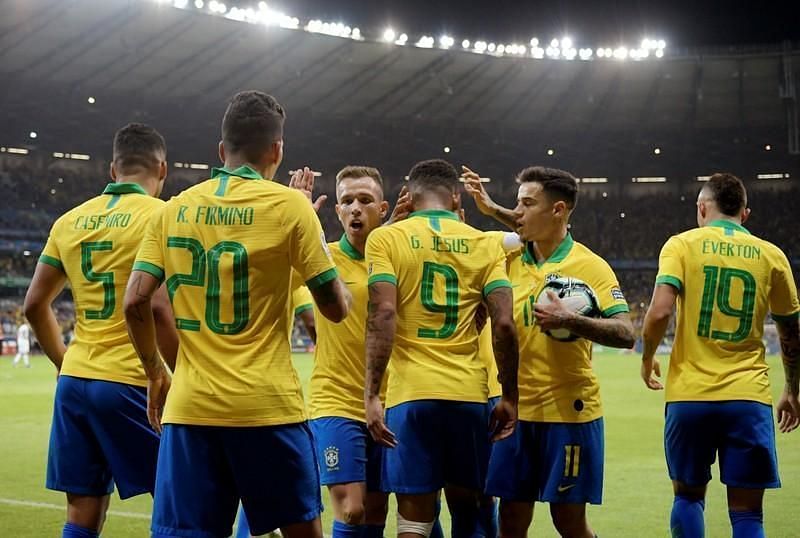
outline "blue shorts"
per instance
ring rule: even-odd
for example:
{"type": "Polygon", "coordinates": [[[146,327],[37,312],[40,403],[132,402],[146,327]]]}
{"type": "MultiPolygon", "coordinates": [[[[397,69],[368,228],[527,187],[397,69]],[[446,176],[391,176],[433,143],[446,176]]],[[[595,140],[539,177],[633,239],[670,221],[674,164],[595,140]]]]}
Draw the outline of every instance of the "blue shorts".
{"type": "Polygon", "coordinates": [[[601,504],[602,498],[604,450],[604,432],[603,419],[599,418],[587,423],[550,423],[519,421],[515,432],[508,438],[493,444],[485,493],[508,501],[580,504],[601,504]]]}
{"type": "Polygon", "coordinates": [[[290,524],[310,521],[318,517],[322,510],[318,472],[312,436],[306,422],[288,425],[255,427],[226,427],[168,424],[164,427],[159,455],[152,523],[153,537],[176,536],[202,538],[230,537],[240,498],[253,535],[260,535],[290,524]]]}
{"type": "Polygon", "coordinates": [[[322,417],[309,422],[315,441],[322,485],[329,485],[362,482],[366,482],[368,491],[380,491],[382,447],[372,439],[364,423],[356,420],[338,417],[322,417]]]}
{"type": "Polygon", "coordinates": [[[159,444],[159,437],[149,424],[146,412],[146,389],[126,384],[60,375],[57,382],[48,456],[46,488],[79,495],[104,496],[113,492],[115,482],[121,499],[145,493],[153,493],[159,444]]]}
{"type": "Polygon", "coordinates": [[[707,484],[711,478],[710,468],[719,453],[720,481],[731,487],[757,489],[780,488],[772,407],[763,403],[748,401],[723,401],[718,402],[671,402],[666,405],[665,438],[665,452],[670,478],[690,486],[699,486],[707,484]]]}
{"type": "Polygon", "coordinates": [[[386,410],[386,425],[396,436],[398,443],[396,447],[384,450],[381,485],[384,491],[405,494],[419,494],[437,491],[447,484],[481,491],[485,480],[489,446],[487,404],[437,400],[422,400],[402,403],[386,410]]]}

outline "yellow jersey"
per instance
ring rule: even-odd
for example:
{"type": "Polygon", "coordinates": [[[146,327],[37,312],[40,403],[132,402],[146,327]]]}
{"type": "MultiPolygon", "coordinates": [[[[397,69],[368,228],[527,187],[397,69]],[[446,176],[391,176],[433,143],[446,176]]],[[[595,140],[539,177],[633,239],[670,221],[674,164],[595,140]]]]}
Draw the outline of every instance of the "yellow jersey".
{"type": "Polygon", "coordinates": [[[397,287],[397,321],[392,355],[388,368],[387,408],[409,401],[428,399],[474,402],[487,402],[487,374],[485,365],[478,353],[478,334],[475,322],[476,309],[486,295],[498,287],[510,287],[505,268],[505,254],[495,240],[485,236],[483,232],[462,223],[455,213],[442,210],[429,210],[412,213],[407,220],[373,231],[367,240],[366,255],[370,285],[376,282],[389,282],[397,287]]]}
{"type": "Polygon", "coordinates": [[[116,382],[139,386],[147,386],[147,377],[129,338],[122,308],[127,283],[136,254],[152,215],[164,205],[163,201],[148,195],[140,185],[133,183],[112,183],[107,186],[101,195],[93,198],[67,212],[54,223],[39,261],[62,270],[70,283],[75,304],[76,318],[75,335],[64,356],[61,374],[78,377],[116,382]]]}
{"type": "Polygon", "coordinates": [[[582,338],[569,342],[560,341],[550,337],[541,331],[535,319],[533,307],[547,282],[560,277],[572,277],[583,281],[594,290],[603,318],[630,311],[615,275],[608,263],[568,234],[547,260],[538,264],[528,247],[509,258],[509,276],[514,288],[514,311],[519,340],[520,362],[518,378],[519,388],[519,418],[526,421],[558,423],[584,423],[602,417],[602,409],[598,380],[592,368],[592,342],[582,338]]]}
{"type": "Polygon", "coordinates": [[[186,190],[168,202],[149,227],[134,267],[166,282],[175,315],[180,344],[174,376],[163,414],[163,423],[229,426],[254,426],[287,424],[305,421],[304,402],[298,377],[292,365],[289,338],[290,271],[293,267],[311,290],[337,277],[318,218],[303,193],[261,178],[253,169],[244,166],[232,171],[214,168],[212,178],[186,190]]]}
{"type": "Polygon", "coordinates": [[[328,244],[338,271],[353,295],[351,311],[343,322],[336,324],[324,318],[315,310],[317,329],[317,341],[310,383],[310,417],[314,419],[324,417],[340,417],[365,422],[364,397],[365,371],[365,331],[367,316],[368,290],[367,285],[367,265],[364,258],[343,235],[340,241],[328,244]]]}
{"type": "Polygon", "coordinates": [[[314,303],[313,298],[308,288],[304,285],[295,286],[292,292],[291,302],[292,316],[291,320],[293,321],[294,317],[305,311],[312,309],[314,303]]]}
{"type": "Polygon", "coordinates": [[[657,284],[670,284],[678,290],[676,332],[670,359],[666,387],[666,401],[705,401],[748,400],[771,404],[771,399],[764,345],[762,341],[764,321],[769,310],[775,319],[797,317],[800,307],[790,265],[784,253],[775,245],[751,235],[744,227],[729,221],[719,220],[672,237],[666,242],[660,254],[657,284]]]}
{"type": "MultiPolygon", "coordinates": [[[[491,325],[491,319],[487,317],[486,324],[479,335],[479,354],[487,370],[487,377],[488,395],[489,399],[502,396],[502,387],[498,379],[498,370],[494,355],[491,325]]],[[[486,231],[485,235],[495,240],[503,247],[504,251],[509,251],[518,240],[515,233],[499,231],[486,231]]]]}

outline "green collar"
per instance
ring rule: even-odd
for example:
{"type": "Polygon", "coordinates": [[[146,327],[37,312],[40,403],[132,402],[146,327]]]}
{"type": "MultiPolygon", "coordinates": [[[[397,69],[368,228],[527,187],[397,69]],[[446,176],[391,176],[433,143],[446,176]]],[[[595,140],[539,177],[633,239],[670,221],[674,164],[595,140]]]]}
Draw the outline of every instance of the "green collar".
{"type": "Polygon", "coordinates": [[[350,243],[345,234],[343,234],[339,242],[340,248],[346,255],[352,259],[357,260],[363,260],[364,256],[350,243]]]}
{"type": "Polygon", "coordinates": [[[132,193],[147,195],[147,193],[138,183],[108,183],[102,194],[122,195],[120,194],[134,194],[132,193]]]}
{"type": "Polygon", "coordinates": [[[747,229],[740,225],[730,221],[726,220],[715,220],[708,223],[707,226],[718,227],[723,228],[729,230],[733,230],[741,232],[749,235],[750,233],[747,229]]]}
{"type": "Polygon", "coordinates": [[[550,256],[550,257],[541,263],[537,263],[533,255],[532,250],[533,246],[530,242],[525,245],[522,258],[524,263],[535,265],[539,268],[546,263],[557,263],[564,260],[572,249],[574,242],[570,233],[568,232],[564,239],[550,256]]]}
{"type": "Polygon", "coordinates": [[[222,175],[237,177],[244,179],[257,180],[265,179],[260,174],[247,165],[243,165],[232,171],[230,171],[223,167],[217,168],[212,168],[211,178],[215,178],[222,175]]]}
{"type": "Polygon", "coordinates": [[[459,216],[454,212],[445,210],[437,209],[431,209],[427,210],[423,210],[414,212],[409,215],[409,217],[435,217],[453,220],[460,220],[459,216]]]}

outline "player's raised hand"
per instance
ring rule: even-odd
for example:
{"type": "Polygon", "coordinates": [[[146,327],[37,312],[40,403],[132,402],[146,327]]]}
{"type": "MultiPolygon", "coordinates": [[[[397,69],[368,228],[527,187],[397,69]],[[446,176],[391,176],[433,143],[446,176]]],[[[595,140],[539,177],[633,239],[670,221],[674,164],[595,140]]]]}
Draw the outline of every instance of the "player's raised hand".
{"type": "Polygon", "coordinates": [[[147,414],[150,425],[160,434],[162,430],[161,420],[166,399],[171,386],[171,378],[167,371],[166,367],[162,367],[161,374],[157,377],[148,380],[147,395],[147,414]]]}
{"type": "Polygon", "coordinates": [[[315,180],[314,172],[309,167],[303,167],[303,169],[297,169],[292,176],[289,183],[289,187],[299,190],[306,196],[316,212],[320,211],[319,210],[327,199],[327,195],[321,195],[315,200],[313,200],[313,192],[315,180]]]}
{"type": "Polygon", "coordinates": [[[792,395],[785,389],[776,407],[779,430],[783,433],[787,433],[796,429],[800,424],[800,402],[797,395],[792,395]]]}
{"type": "Polygon", "coordinates": [[[406,219],[410,213],[412,208],[411,205],[411,197],[407,187],[404,185],[400,190],[397,201],[388,220],[386,221],[385,225],[389,225],[396,222],[406,219]]]}
{"type": "Polygon", "coordinates": [[[663,390],[663,384],[656,378],[661,376],[660,362],[655,356],[648,358],[643,358],[641,368],[641,377],[647,387],[652,390],[663,390]]]}
{"type": "Polygon", "coordinates": [[[554,330],[564,328],[568,322],[575,314],[567,308],[557,294],[550,289],[546,292],[550,302],[546,304],[538,303],[534,304],[534,315],[537,323],[540,327],[542,331],[554,330]]]}
{"type": "Polygon", "coordinates": [[[490,438],[492,442],[500,441],[512,435],[517,423],[517,403],[506,398],[502,397],[497,404],[492,410],[489,424],[490,438]]]}
{"type": "Polygon", "coordinates": [[[464,179],[464,187],[466,191],[473,199],[480,212],[486,215],[494,215],[496,209],[496,205],[487,192],[480,180],[480,176],[466,166],[462,165],[462,176],[464,179]]]}
{"type": "Polygon", "coordinates": [[[370,396],[365,401],[366,419],[367,427],[373,439],[378,443],[389,448],[393,448],[397,445],[397,441],[393,432],[386,427],[384,420],[384,414],[382,402],[378,396],[370,396]]]}

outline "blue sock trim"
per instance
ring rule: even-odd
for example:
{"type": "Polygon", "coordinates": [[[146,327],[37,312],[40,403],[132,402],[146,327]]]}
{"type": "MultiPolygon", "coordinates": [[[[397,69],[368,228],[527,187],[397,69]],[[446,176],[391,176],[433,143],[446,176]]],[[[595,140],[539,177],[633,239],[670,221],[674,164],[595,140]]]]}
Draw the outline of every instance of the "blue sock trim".
{"type": "Polygon", "coordinates": [[[82,527],[72,523],[66,522],[63,528],[62,538],[98,538],[99,534],[93,529],[82,527]]]}
{"type": "Polygon", "coordinates": [[[704,500],[693,499],[682,495],[676,495],[674,500],[670,518],[670,527],[672,538],[703,538],[705,529],[704,524],[704,510],[705,504],[704,500]]]}
{"type": "Polygon", "coordinates": [[[732,538],[764,538],[763,519],[763,511],[729,511],[729,515],[732,526],[732,538]]]}
{"type": "Polygon", "coordinates": [[[332,538],[361,538],[364,525],[350,525],[334,519],[332,531],[332,538]]]}

